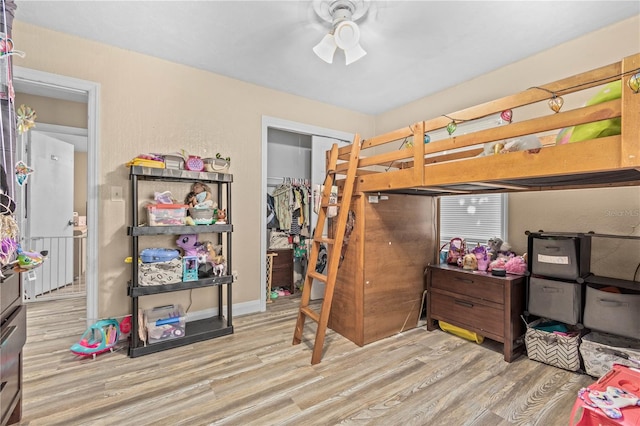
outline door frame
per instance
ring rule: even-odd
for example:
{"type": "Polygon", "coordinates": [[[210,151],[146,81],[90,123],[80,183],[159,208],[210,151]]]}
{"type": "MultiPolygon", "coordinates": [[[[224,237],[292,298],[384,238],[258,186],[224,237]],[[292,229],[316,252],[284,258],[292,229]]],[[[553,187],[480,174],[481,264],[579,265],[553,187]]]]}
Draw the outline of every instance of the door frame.
{"type": "MultiPolygon", "coordinates": [[[[86,103],[88,116],[87,125],[87,215],[90,219],[87,224],[86,295],[86,321],[88,326],[99,319],[98,298],[98,231],[99,227],[98,190],[99,165],[98,158],[99,149],[100,95],[100,87],[99,83],[46,72],[22,67],[14,66],[13,71],[13,78],[14,86],[18,85],[35,90],[30,94],[38,94],[47,97],[86,103]]],[[[29,93],[26,89],[20,92],[29,93]]]]}
{"type": "Polygon", "coordinates": [[[267,190],[267,171],[268,139],[268,129],[273,128],[285,131],[314,136],[321,136],[334,139],[343,140],[352,143],[354,135],[353,133],[324,128],[316,126],[263,115],[262,118],[262,135],[261,158],[262,162],[261,171],[261,197],[260,206],[262,214],[260,224],[261,228],[260,247],[260,309],[262,312],[266,311],[266,253],[267,247],[266,240],[267,230],[266,216],[267,206],[266,198],[267,190]]]}

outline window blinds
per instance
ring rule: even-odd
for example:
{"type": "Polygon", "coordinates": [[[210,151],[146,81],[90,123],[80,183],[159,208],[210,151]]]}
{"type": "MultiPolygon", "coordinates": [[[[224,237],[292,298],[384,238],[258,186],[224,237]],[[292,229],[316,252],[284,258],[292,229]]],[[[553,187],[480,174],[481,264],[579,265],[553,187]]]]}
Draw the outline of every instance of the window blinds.
{"type": "Polygon", "coordinates": [[[478,195],[464,195],[441,197],[440,202],[440,233],[441,245],[456,237],[466,239],[467,245],[477,243],[486,244],[488,240],[494,237],[499,237],[506,241],[507,217],[507,194],[480,194],[478,195]]]}

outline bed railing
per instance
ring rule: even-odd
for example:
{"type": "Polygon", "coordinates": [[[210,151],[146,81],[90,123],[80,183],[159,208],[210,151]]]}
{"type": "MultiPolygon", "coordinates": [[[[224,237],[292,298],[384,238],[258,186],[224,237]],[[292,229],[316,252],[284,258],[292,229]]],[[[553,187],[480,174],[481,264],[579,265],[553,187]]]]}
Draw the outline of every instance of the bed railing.
{"type": "MultiPolygon", "coordinates": [[[[361,157],[358,163],[356,191],[379,191],[418,188],[438,193],[463,193],[487,190],[524,190],[555,189],[558,185],[545,185],[541,178],[596,173],[628,169],[640,171],[640,94],[634,93],[629,84],[629,79],[640,72],[640,54],[636,54],[621,61],[538,87],[532,87],[513,95],[444,115],[364,140],[361,147],[361,157]],[[622,116],[622,134],[561,145],[555,145],[555,135],[564,128],[622,116]],[[620,79],[622,87],[621,97],[594,105],[560,109],[557,113],[545,105],[550,101],[573,96],[577,93],[596,93],[585,91],[620,79]],[[500,115],[506,111],[513,115],[513,122],[502,126],[456,135],[424,143],[425,135],[444,132],[448,125],[472,122],[494,115],[500,115]],[[477,157],[486,144],[522,137],[528,135],[536,135],[542,143],[541,149],[534,151],[523,151],[477,157]],[[522,181],[527,179],[539,179],[540,184],[520,186],[509,181],[522,181]],[[456,190],[454,186],[474,183],[479,188],[456,190]],[[542,111],[532,115],[532,108],[542,111]]],[[[618,176],[611,185],[636,184],[639,180],[632,173],[622,177],[618,176]]],[[[340,160],[347,160],[351,147],[340,148],[340,160]]],[[[346,171],[348,164],[344,162],[338,165],[338,171],[346,171]]],[[[581,186],[579,182],[567,183],[563,187],[581,186]]],[[[591,181],[590,186],[598,186],[591,181]]]]}

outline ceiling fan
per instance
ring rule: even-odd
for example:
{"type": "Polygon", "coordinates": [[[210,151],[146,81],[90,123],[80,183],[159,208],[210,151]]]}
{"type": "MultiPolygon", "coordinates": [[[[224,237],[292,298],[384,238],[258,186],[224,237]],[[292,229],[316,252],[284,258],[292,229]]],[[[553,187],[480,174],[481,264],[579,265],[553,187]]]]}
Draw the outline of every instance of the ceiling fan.
{"type": "Polygon", "coordinates": [[[321,59],[328,63],[332,63],[337,48],[343,49],[345,56],[347,66],[365,56],[367,52],[360,46],[360,30],[355,21],[363,17],[367,12],[369,8],[369,0],[316,0],[314,3],[314,9],[317,15],[323,20],[330,23],[332,27],[330,31],[313,49],[314,53],[321,59]]]}

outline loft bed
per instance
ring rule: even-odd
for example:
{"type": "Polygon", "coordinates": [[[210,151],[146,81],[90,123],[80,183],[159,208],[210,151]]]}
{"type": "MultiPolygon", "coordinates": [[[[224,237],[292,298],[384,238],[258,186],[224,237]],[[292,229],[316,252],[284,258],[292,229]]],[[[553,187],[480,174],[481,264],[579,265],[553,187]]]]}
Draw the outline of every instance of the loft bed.
{"type": "MultiPolygon", "coordinates": [[[[640,95],[637,90],[640,79],[640,52],[618,62],[486,103],[438,117],[362,141],[354,192],[392,192],[435,196],[495,192],[534,191],[640,185],[640,95]],[[564,97],[580,98],[617,83],[620,97],[571,109],[560,107],[558,113],[551,109],[552,103],[557,106],[564,97]],[[597,127],[604,119],[619,124],[620,130],[601,132],[612,135],[562,144],[556,142],[564,133],[591,125],[597,127]],[[492,154],[496,143],[506,144],[535,136],[540,143],[539,149],[492,154]],[[461,128],[468,124],[484,121],[493,116],[502,117],[503,125],[462,134],[456,129],[450,136],[446,126],[461,128]],[[437,140],[430,136],[444,132],[446,136],[437,140]],[[485,151],[490,155],[477,156],[485,151]],[[528,116],[519,120],[519,115],[528,116]]],[[[335,169],[338,174],[346,173],[351,145],[339,149],[339,163],[335,169]]]]}

